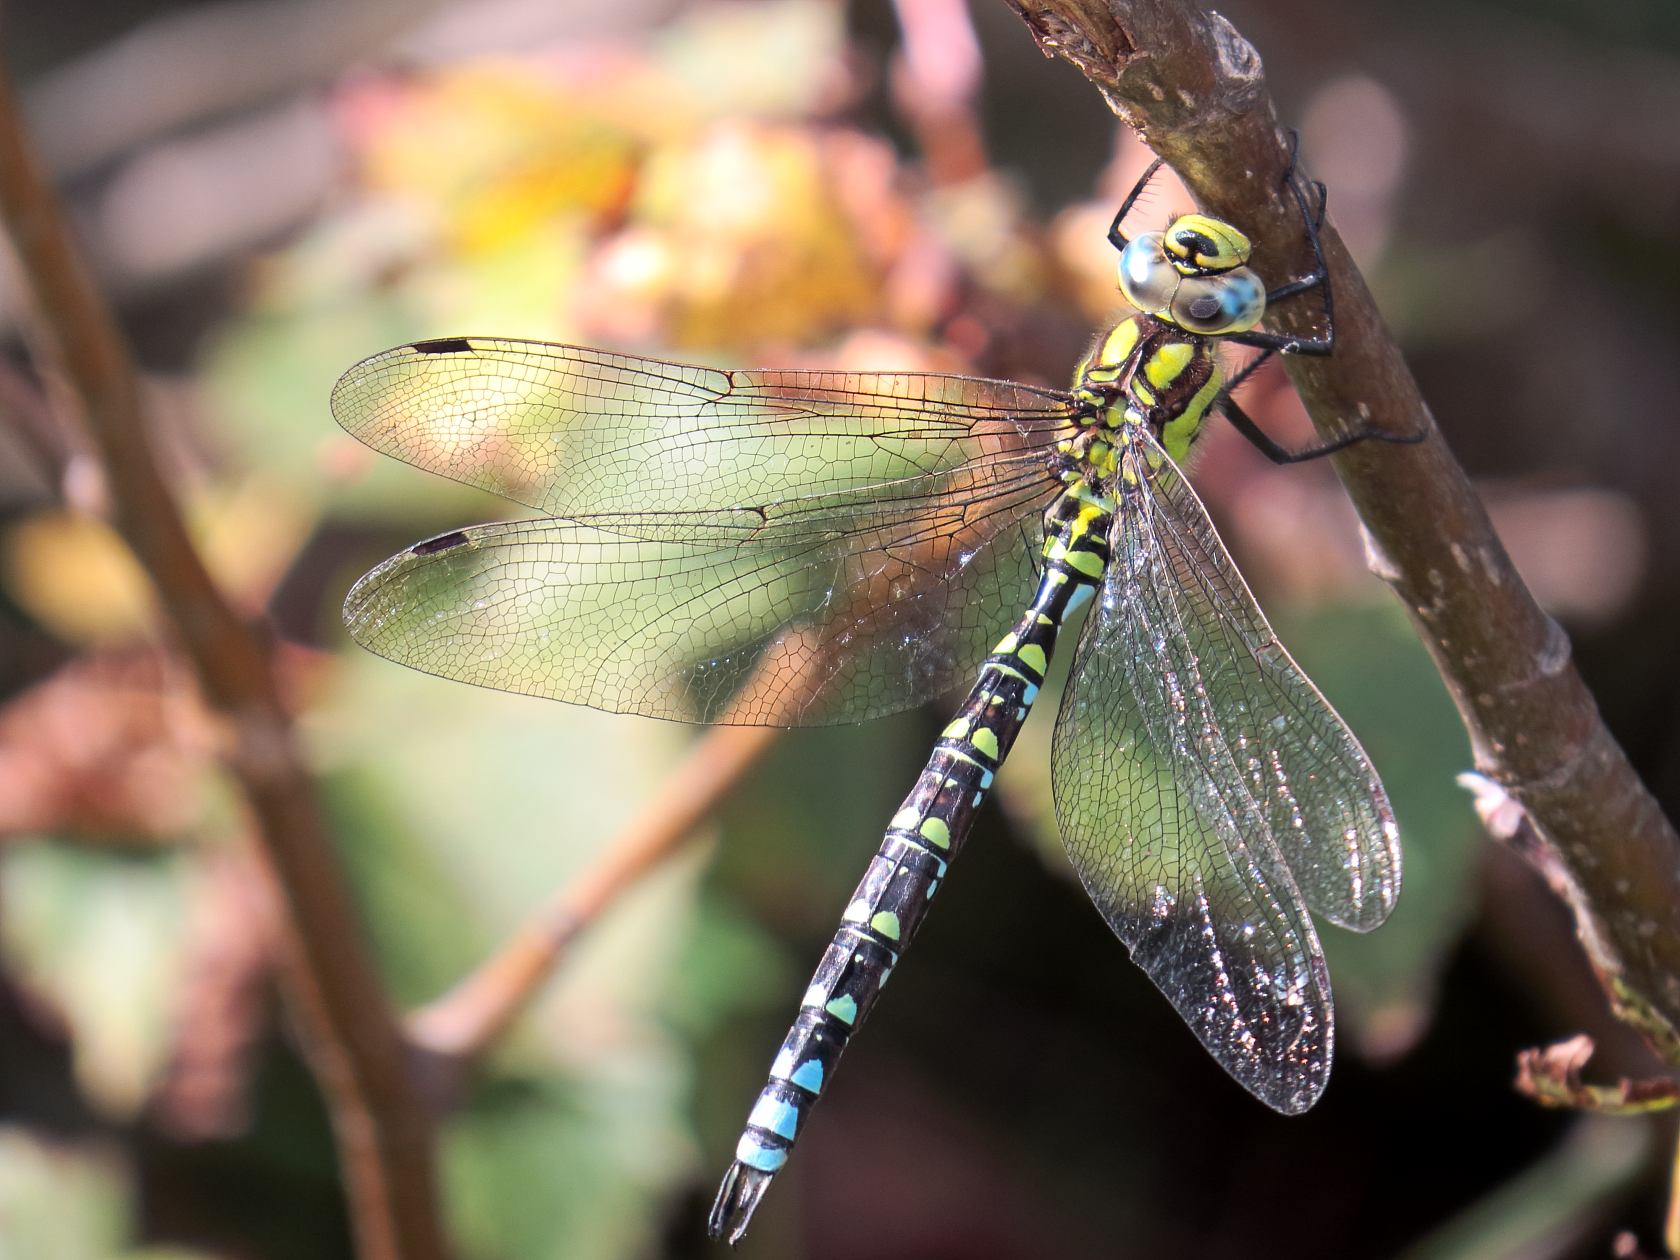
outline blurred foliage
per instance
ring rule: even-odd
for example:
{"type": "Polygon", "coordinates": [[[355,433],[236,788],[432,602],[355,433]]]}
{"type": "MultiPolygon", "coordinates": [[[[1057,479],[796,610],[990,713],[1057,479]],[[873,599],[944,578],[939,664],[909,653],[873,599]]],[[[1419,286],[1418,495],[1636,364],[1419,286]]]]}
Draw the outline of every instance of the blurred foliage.
{"type": "Polygon", "coordinates": [[[172,998],[180,980],[189,865],[175,857],[105,860],[90,852],[38,844],[12,847],[4,855],[0,881],[4,929],[0,935],[8,970],[25,987],[54,996],[75,1053],[75,1077],[90,1103],[117,1118],[131,1118],[148,1095],[168,1049],[166,1034],[172,998]]]}
{"type": "MultiPolygon", "coordinates": [[[[476,333],[572,340],[717,362],[968,371],[1059,383],[1114,300],[1106,219],[1144,161],[1069,69],[1045,63],[1001,4],[978,4],[986,169],[944,182],[887,6],[780,0],[753,5],[616,5],[587,31],[568,5],[540,35],[463,40],[479,8],[438,5],[442,26],[364,61],[344,33],[323,94],[317,66],[295,68],[279,109],[314,119],[306,156],[256,138],[250,102],[207,94],[195,123],[167,126],[70,187],[144,358],[171,480],[216,576],[248,609],[267,610],[366,925],[397,1003],[413,1007],[442,993],[589,861],[664,780],[689,738],[683,729],[485,693],[408,673],[345,646],[337,606],[357,572],[415,538],[510,514],[507,504],[376,458],[331,426],[325,403],[335,377],[360,356],[415,337],[476,333]],[[281,241],[269,231],[150,290],[126,287],[122,249],[168,231],[224,241],[265,169],[321,186],[281,241]]],[[[1068,878],[1049,804],[1049,720],[1030,722],[960,871],[742,1250],[746,1256],[1327,1255],[1601,1255],[1612,1219],[1651,1232],[1658,1178],[1644,1128],[1576,1127],[1509,1094],[1512,1055],[1529,1041],[1588,1027],[1612,1071],[1633,1067],[1543,889],[1487,852],[1453,777],[1469,754],[1426,656],[1363,566],[1328,468],[1267,471],[1220,434],[1195,476],[1287,643],[1364,740],[1394,795],[1405,841],[1405,891],[1392,922],[1366,938],[1325,931],[1344,1035],[1335,1081],[1321,1107],[1297,1122],[1265,1114],[1206,1061],[1068,878]]],[[[149,596],[97,510],[102,494],[67,426],[37,430],[13,356],[0,368],[0,773],[0,1258],[348,1255],[325,1124],[273,1009],[275,931],[215,756],[221,738],[155,633],[149,596]]],[[[1627,266],[1675,256],[1680,174],[1659,143],[1617,147],[1672,99],[1680,52],[1658,43],[1593,60],[1558,6],[1365,11],[1297,1],[1229,12],[1265,55],[1280,99],[1457,447],[1511,479],[1513,548],[1569,616],[1610,718],[1669,805],[1680,791],[1674,416],[1674,276],[1627,266]],[[1583,601],[1581,569],[1613,551],[1626,579],[1583,601]],[[1605,121],[1605,143],[1581,141],[1543,103],[1605,121]],[[1601,487],[1605,502],[1566,516],[1556,485],[1601,487]]],[[[612,908],[478,1073],[442,1134],[447,1209],[467,1257],[699,1255],[703,1208],[809,968],[937,726],[915,713],[854,730],[790,734],[693,847],[612,908]]],[[[42,9],[7,15],[22,64],[47,64],[72,35],[42,9]]],[[[1264,373],[1244,403],[1273,432],[1302,432],[1284,377],[1264,373]]],[[[164,56],[165,86],[225,80],[164,56]]],[[[1603,39],[1658,10],[1630,0],[1603,39]]],[[[1139,213],[1184,206],[1164,185],[1139,213]]],[[[268,49],[226,48],[235,72],[268,49]]]]}
{"type": "Polygon", "coordinates": [[[131,1176],[111,1149],[78,1149],[45,1142],[25,1130],[0,1127],[0,1257],[12,1260],[202,1260],[206,1253],[174,1246],[128,1246],[134,1228],[131,1176]]]}
{"type": "Polygon", "coordinates": [[[1433,1013],[1439,974],[1474,911],[1476,868],[1482,834],[1469,816],[1454,776],[1470,760],[1467,741],[1439,677],[1399,609],[1390,601],[1373,607],[1350,603],[1324,608],[1280,607],[1273,621],[1281,639],[1351,725],[1384,775],[1404,836],[1403,897],[1382,929],[1362,936],[1331,930],[1322,934],[1333,978],[1343,1045],[1382,1062],[1400,1057],[1422,1036],[1433,1013]],[[1345,651],[1347,642],[1361,645],[1359,657],[1345,651]],[[1369,667],[1371,659],[1385,663],[1380,672],[1369,667]]]}
{"type": "Polygon", "coordinates": [[[90,517],[50,511],[34,514],[7,531],[0,543],[6,584],[13,597],[41,625],[71,644],[92,644],[104,640],[125,641],[143,632],[152,612],[145,576],[109,525],[90,517]]]}

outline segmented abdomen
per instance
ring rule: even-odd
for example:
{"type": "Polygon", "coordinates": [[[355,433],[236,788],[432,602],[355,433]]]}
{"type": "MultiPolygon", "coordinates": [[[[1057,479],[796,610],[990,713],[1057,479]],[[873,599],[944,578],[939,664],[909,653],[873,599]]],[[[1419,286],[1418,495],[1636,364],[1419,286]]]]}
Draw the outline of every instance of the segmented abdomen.
{"type": "Polygon", "coordinates": [[[978,681],[936,743],[927,764],[894,817],[815,972],[800,1009],[773,1062],[768,1081],[754,1105],[711,1215],[712,1234],[738,1239],[770,1178],[784,1165],[799,1132],[853,1034],[874,1005],[885,982],[919,926],[1040,689],[1065,616],[1090,598],[1106,567],[1113,504],[1083,482],[1075,482],[1047,510],[1043,573],[1032,604],[981,666],[978,681]]]}

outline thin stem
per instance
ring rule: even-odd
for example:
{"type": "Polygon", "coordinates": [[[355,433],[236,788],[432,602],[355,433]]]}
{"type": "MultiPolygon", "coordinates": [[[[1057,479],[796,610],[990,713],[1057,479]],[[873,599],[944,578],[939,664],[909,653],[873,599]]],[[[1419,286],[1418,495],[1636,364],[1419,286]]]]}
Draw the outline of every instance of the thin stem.
{"type": "Polygon", "coordinates": [[[1667,1208],[1665,1213],[1663,1235],[1665,1252],[1671,1256],[1680,1256],[1680,1134],[1671,1135],[1671,1142],[1675,1143],[1671,1149],[1669,1160],[1669,1180],[1667,1208]]]}
{"type": "Polygon", "coordinates": [[[287,996],[332,1118],[359,1252],[369,1260],[442,1260],[448,1253],[437,1210],[432,1119],[412,1086],[408,1051],[357,929],[352,903],[335,861],[316,793],[279,692],[265,634],[243,621],[212,582],[188,535],[150,444],[137,378],[119,331],[70,239],[63,211],[30,146],[15,93],[0,65],[0,211],[32,291],[44,337],[80,400],[88,432],[108,479],[116,526],[152,580],[159,600],[208,702],[226,723],[227,767],[243,791],[287,927],[287,996]]]}
{"type": "Polygon", "coordinates": [[[409,1021],[411,1038],[436,1056],[440,1083],[447,1091],[463,1066],[496,1041],[561,960],[569,943],[644,875],[675,854],[779,738],[825,699],[825,688],[837,685],[834,665],[846,655],[858,620],[895,599],[912,606],[916,592],[941,579],[940,551],[947,543],[980,545],[988,539],[981,524],[971,524],[955,535],[932,534],[829,604],[823,621],[788,627],[764,652],[718,725],[705,734],[652,802],[606,847],[599,860],[522,924],[492,956],[441,998],[415,1012],[409,1021]]]}
{"type": "Polygon", "coordinates": [[[501,947],[447,993],[409,1016],[410,1039],[444,1061],[448,1073],[473,1060],[503,1034],[557,966],[571,942],[635,883],[674,854],[783,734],[777,728],[716,726],[701,737],[651,801],[609,843],[598,860],[517,928],[501,947]]]}
{"type": "MultiPolygon", "coordinates": [[[[1641,1030],[1671,1062],[1680,1057],[1680,839],[1613,739],[1573,665],[1567,636],[1539,607],[1520,580],[1465,475],[1436,431],[1430,412],[1338,234],[1327,224],[1321,242],[1337,299],[1337,353],[1321,360],[1284,356],[1294,383],[1320,432],[1329,438],[1351,427],[1430,437],[1416,446],[1363,443],[1336,456],[1334,461],[1366,528],[1371,567],[1395,589],[1432,654],[1469,732],[1477,770],[1498,784],[1526,811],[1551,854],[1576,887],[1592,932],[1608,948],[1606,986],[1617,1014],[1641,1030]]],[[[1255,51],[1226,20],[1180,0],[1008,0],[1044,49],[1077,65],[1117,113],[1178,171],[1208,211],[1242,224],[1266,270],[1288,276],[1306,266],[1296,211],[1279,184],[1288,160],[1255,51]]],[[[1309,333],[1310,313],[1284,307],[1269,324],[1279,332],[1309,333]]]]}
{"type": "MultiPolygon", "coordinates": [[[[443,1089],[453,1088],[460,1071],[502,1035],[562,960],[569,944],[644,876],[675,855],[766,754],[826,680],[833,653],[810,627],[788,630],[763,656],[733,701],[731,712],[750,725],[732,725],[728,716],[701,737],[651,801],[608,844],[597,861],[555,895],[508,938],[488,959],[446,994],[413,1013],[409,1020],[410,1038],[435,1056],[443,1089]]],[[[834,610],[843,619],[850,604],[834,610]]]]}

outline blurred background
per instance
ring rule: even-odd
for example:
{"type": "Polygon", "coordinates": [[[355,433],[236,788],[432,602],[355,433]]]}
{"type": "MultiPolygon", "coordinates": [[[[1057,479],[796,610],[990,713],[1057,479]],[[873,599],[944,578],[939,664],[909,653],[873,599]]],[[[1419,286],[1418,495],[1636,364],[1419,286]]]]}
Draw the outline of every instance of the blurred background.
{"type": "MultiPolygon", "coordinates": [[[[693,731],[443,683],[355,650],[340,628],[341,597],[362,570],[414,540],[516,509],[368,453],[333,426],[326,396],[352,361],[406,339],[467,333],[562,339],[719,364],[948,369],[1059,385],[1116,302],[1104,228],[1147,157],[1071,68],[1045,59],[999,0],[493,2],[64,0],[7,7],[0,36],[42,148],[142,365],[168,473],[215,573],[241,607],[268,614],[370,941],[400,1006],[439,995],[593,858],[672,770],[693,731]]],[[[1511,853],[1486,844],[1455,774],[1469,765],[1465,736],[1399,609],[1363,566],[1356,525],[1327,466],[1273,469],[1223,427],[1209,435],[1195,480],[1282,637],[1365,741],[1400,812],[1407,883],[1391,923],[1366,939],[1326,929],[1341,1035],[1330,1091],[1305,1118],[1273,1116],[1222,1074],[1109,934],[1064,867],[1049,804],[1047,716],[1030,723],[961,867],[740,1250],[759,1257],[1604,1256],[1624,1229],[1656,1251],[1674,1126],[1546,1113],[1510,1089],[1517,1050],[1584,1030],[1601,1040],[1596,1075],[1655,1071],[1639,1042],[1610,1022],[1559,906],[1511,853]]],[[[8,264],[0,292],[0,1257],[345,1257],[352,1250],[325,1114],[275,997],[275,925],[209,725],[131,559],[102,520],[106,498],[64,386],[32,356],[27,300],[8,264]]],[[[1680,11],[1665,0],[1375,3],[1233,0],[1220,7],[1264,56],[1271,92],[1401,341],[1448,440],[1480,483],[1519,568],[1569,632],[1608,721],[1671,814],[1680,803],[1680,383],[1680,11]]],[[[692,845],[608,911],[478,1072],[441,1132],[444,1199],[464,1257],[702,1256],[705,1209],[807,975],[944,715],[921,711],[859,729],[790,733],[692,845]]],[[[1309,432],[1281,373],[1267,371],[1243,400],[1274,435],[1300,442],[1309,432]]],[[[1141,213],[1162,217],[1188,200],[1164,184],[1141,213]]]]}

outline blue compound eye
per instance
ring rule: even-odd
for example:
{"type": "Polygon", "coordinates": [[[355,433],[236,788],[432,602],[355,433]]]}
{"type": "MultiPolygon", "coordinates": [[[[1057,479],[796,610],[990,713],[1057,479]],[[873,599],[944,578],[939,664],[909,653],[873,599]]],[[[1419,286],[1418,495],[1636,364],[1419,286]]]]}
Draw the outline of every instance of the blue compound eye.
{"type": "Polygon", "coordinates": [[[1247,331],[1258,323],[1265,311],[1265,290],[1257,275],[1246,268],[1238,268],[1226,273],[1201,277],[1186,277],[1179,286],[1164,317],[1185,330],[1208,335],[1221,335],[1247,331]]]}

